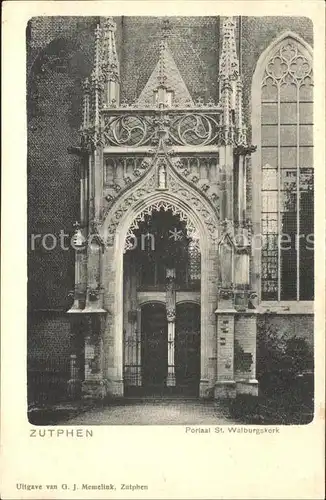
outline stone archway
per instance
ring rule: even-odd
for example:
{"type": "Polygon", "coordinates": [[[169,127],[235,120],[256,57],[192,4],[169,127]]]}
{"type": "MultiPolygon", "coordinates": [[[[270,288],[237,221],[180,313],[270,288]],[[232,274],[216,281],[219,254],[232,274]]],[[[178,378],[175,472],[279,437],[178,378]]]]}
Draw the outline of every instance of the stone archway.
{"type": "MultiPolygon", "coordinates": [[[[124,392],[123,379],[123,313],[122,309],[123,297],[123,257],[126,239],[132,234],[131,230],[146,211],[153,210],[153,207],[163,206],[171,208],[175,213],[179,214],[186,220],[189,231],[198,237],[202,261],[201,272],[201,362],[200,395],[205,396],[209,385],[213,384],[216,376],[216,347],[216,325],[214,312],[216,307],[216,288],[218,265],[216,244],[208,230],[204,218],[199,210],[184,201],[183,197],[167,191],[153,191],[146,196],[141,198],[122,215],[118,224],[114,225],[115,237],[111,245],[105,248],[102,273],[104,290],[104,307],[109,311],[103,336],[103,374],[109,385],[108,391],[122,396],[124,392]]],[[[206,210],[211,222],[215,215],[210,213],[205,201],[198,199],[202,210],[206,210]]],[[[110,221],[106,221],[103,231],[109,226],[110,221]]],[[[215,223],[217,228],[218,221],[216,219],[215,223]]]]}
{"type": "MultiPolygon", "coordinates": [[[[123,323],[124,345],[124,385],[129,394],[136,393],[164,395],[180,393],[180,381],[176,376],[177,333],[176,324],[177,297],[200,298],[201,260],[198,233],[185,214],[177,207],[166,202],[157,202],[138,215],[127,233],[123,263],[123,323]],[[140,303],[145,299],[149,302],[148,308],[141,307],[140,303]],[[156,305],[158,301],[163,305],[161,311],[156,305]],[[161,381],[157,375],[156,367],[161,374],[161,381]],[[150,378],[152,372],[153,377],[152,384],[150,378]]],[[[197,350],[200,357],[200,344],[197,350]]],[[[199,383],[199,376],[197,382],[197,392],[199,383]]]]}

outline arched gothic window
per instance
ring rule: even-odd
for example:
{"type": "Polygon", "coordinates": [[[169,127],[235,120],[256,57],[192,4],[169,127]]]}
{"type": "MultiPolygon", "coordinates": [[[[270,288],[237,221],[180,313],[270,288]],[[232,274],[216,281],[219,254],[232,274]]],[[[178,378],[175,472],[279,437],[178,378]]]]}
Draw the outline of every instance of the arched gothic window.
{"type": "Polygon", "coordinates": [[[261,299],[277,301],[288,300],[313,300],[314,269],[313,234],[314,230],[313,201],[314,182],[313,178],[313,83],[312,52],[308,44],[292,33],[286,33],[270,46],[259,59],[254,76],[252,91],[252,108],[253,112],[252,129],[252,143],[258,145],[255,161],[257,176],[261,179],[260,192],[258,198],[260,207],[256,213],[257,220],[260,212],[262,239],[261,262],[261,299]]]}

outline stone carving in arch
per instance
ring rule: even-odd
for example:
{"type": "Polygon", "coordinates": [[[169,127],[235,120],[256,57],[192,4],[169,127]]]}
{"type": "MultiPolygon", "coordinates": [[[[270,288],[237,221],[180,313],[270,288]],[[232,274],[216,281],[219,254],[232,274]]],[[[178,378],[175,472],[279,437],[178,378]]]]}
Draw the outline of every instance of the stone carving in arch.
{"type": "Polygon", "coordinates": [[[165,211],[171,210],[174,215],[179,215],[181,221],[186,221],[186,226],[187,236],[193,240],[199,248],[199,234],[194,224],[184,210],[171,203],[167,201],[160,200],[154,203],[136,215],[135,219],[130,226],[125,240],[124,251],[133,248],[135,239],[134,231],[139,227],[139,222],[145,221],[145,215],[150,215],[154,212],[162,209],[165,211]]]}
{"type": "Polygon", "coordinates": [[[198,239],[195,227],[195,223],[190,221],[189,212],[195,212],[197,217],[201,220],[207,234],[214,243],[218,238],[219,220],[217,214],[207,200],[193,188],[184,182],[172,169],[170,163],[166,157],[160,155],[156,157],[152,167],[148,173],[138,184],[132,187],[114,203],[104,221],[101,232],[109,246],[114,244],[115,236],[118,227],[126,214],[134,213],[134,221],[129,230],[127,236],[132,237],[132,231],[137,228],[137,223],[142,220],[145,214],[155,210],[166,209],[170,209],[179,215],[182,220],[187,220],[187,226],[189,233],[194,239],[198,239]],[[162,190],[158,176],[158,170],[157,165],[161,165],[164,160],[166,168],[166,183],[162,190]],[[147,201],[154,193],[159,193],[154,202],[150,204],[150,209],[147,201]],[[172,203],[167,195],[173,195],[178,199],[178,203],[172,203]],[[144,203],[143,208],[141,208],[142,202],[144,203]],[[185,209],[181,208],[183,205],[185,209]]]}

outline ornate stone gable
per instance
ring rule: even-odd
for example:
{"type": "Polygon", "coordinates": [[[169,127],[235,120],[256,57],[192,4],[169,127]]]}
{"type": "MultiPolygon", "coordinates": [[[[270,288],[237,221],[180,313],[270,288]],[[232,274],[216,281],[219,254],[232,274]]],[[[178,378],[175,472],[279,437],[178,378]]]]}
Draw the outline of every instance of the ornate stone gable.
{"type": "MultiPolygon", "coordinates": [[[[113,245],[117,229],[124,216],[128,212],[135,212],[135,219],[139,211],[139,205],[144,204],[144,211],[147,207],[147,199],[156,192],[161,194],[160,198],[162,203],[166,202],[173,206],[167,194],[177,195],[178,205],[182,205],[195,212],[200,219],[207,230],[207,234],[215,241],[218,235],[219,216],[217,207],[212,204],[199,189],[189,183],[180,177],[174,169],[169,157],[162,152],[158,152],[155,157],[149,170],[142,179],[122,193],[107,209],[103,214],[100,232],[107,245],[113,245]]],[[[186,218],[186,208],[183,213],[186,218]]]]}

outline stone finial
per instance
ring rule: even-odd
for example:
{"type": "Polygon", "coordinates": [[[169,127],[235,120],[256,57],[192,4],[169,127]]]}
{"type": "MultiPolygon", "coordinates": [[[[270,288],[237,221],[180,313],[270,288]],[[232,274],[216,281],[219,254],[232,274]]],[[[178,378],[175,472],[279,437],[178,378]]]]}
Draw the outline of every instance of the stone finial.
{"type": "Polygon", "coordinates": [[[112,17],[106,17],[103,23],[103,28],[104,32],[108,32],[110,31],[114,33],[116,30],[116,24],[112,17]]]}
{"type": "Polygon", "coordinates": [[[102,29],[103,33],[102,52],[102,60],[103,72],[105,77],[114,81],[119,79],[119,64],[116,46],[115,34],[116,30],[116,24],[111,16],[105,19],[102,29]]]}
{"type": "Polygon", "coordinates": [[[169,20],[164,20],[162,30],[162,37],[160,42],[159,63],[159,67],[158,82],[160,86],[164,86],[166,83],[167,78],[166,71],[166,54],[168,38],[171,30],[169,22],[169,20]]]}
{"type": "Polygon", "coordinates": [[[100,66],[101,46],[101,39],[102,31],[99,24],[97,24],[95,31],[95,45],[94,66],[94,74],[97,78],[98,77],[100,72],[100,66]]]}
{"type": "Polygon", "coordinates": [[[243,113],[243,86],[240,73],[239,62],[236,46],[236,22],[234,17],[228,17],[223,21],[222,30],[222,50],[220,58],[219,70],[220,92],[220,99],[223,110],[224,140],[226,144],[247,145],[246,130],[243,113]]]}
{"type": "Polygon", "coordinates": [[[236,45],[236,40],[235,33],[236,23],[233,17],[229,17],[224,20],[222,28],[222,50],[220,60],[219,75],[221,80],[225,79],[234,80],[239,77],[239,61],[237,56],[236,45]]]}
{"type": "Polygon", "coordinates": [[[114,107],[119,106],[120,96],[120,69],[116,46],[115,34],[116,30],[116,24],[111,16],[103,20],[102,29],[103,34],[101,48],[101,69],[103,77],[104,89],[104,98],[105,106],[114,107]]]}

